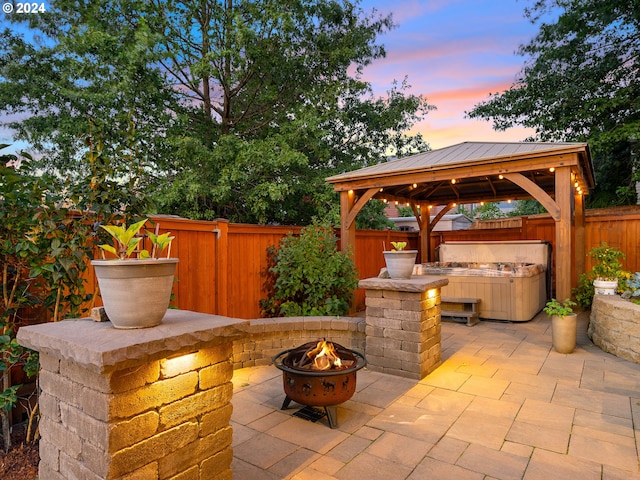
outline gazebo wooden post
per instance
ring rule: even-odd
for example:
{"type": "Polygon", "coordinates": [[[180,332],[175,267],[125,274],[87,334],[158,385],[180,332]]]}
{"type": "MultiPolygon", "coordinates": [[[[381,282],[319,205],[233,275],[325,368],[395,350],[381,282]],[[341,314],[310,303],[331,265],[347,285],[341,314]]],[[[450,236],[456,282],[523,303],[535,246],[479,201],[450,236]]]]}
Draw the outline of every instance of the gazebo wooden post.
{"type": "Polygon", "coordinates": [[[355,262],[355,246],[356,226],[355,219],[349,221],[350,213],[354,206],[355,202],[355,195],[353,191],[340,191],[341,217],[341,250],[344,251],[351,249],[351,255],[355,262]]]}
{"type": "Polygon", "coordinates": [[[425,263],[433,261],[433,255],[431,249],[431,243],[430,239],[431,235],[432,227],[430,220],[430,209],[428,205],[424,204],[421,207],[422,224],[420,224],[420,234],[421,258],[422,263],[425,263]]]}
{"type": "Polygon", "coordinates": [[[585,238],[585,219],[584,196],[576,191],[574,195],[574,203],[575,207],[574,214],[575,236],[574,241],[575,248],[574,252],[575,277],[574,279],[577,285],[580,275],[585,272],[586,255],[585,238]]]}
{"type": "Polygon", "coordinates": [[[430,216],[428,206],[421,204],[412,204],[411,206],[419,228],[420,258],[420,263],[425,263],[430,261],[431,254],[430,253],[430,231],[431,233],[430,216]]]}
{"type": "Polygon", "coordinates": [[[572,243],[571,226],[572,210],[571,206],[572,200],[572,192],[573,188],[571,176],[571,170],[569,166],[563,166],[555,168],[555,201],[560,211],[559,219],[556,223],[555,234],[556,285],[556,297],[561,301],[571,296],[571,275],[572,243]]]}

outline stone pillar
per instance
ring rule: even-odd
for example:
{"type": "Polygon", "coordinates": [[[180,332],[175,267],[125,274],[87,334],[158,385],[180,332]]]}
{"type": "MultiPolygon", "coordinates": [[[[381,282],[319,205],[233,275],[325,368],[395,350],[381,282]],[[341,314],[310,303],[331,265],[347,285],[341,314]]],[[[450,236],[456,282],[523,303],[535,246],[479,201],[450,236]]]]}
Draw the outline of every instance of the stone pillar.
{"type": "Polygon", "coordinates": [[[178,478],[211,478],[231,480],[232,434],[230,426],[233,366],[231,358],[233,340],[243,335],[247,321],[178,310],[169,310],[162,323],[157,327],[135,330],[117,330],[108,322],[99,323],[84,319],[22,327],[17,336],[22,345],[40,352],[41,421],[39,478],[50,480],[75,479],[97,480],[101,479],[158,480],[178,478]]]}
{"type": "Polygon", "coordinates": [[[448,284],[448,279],[423,276],[415,276],[410,279],[402,280],[371,278],[360,281],[359,286],[366,289],[366,347],[367,367],[372,370],[420,380],[441,364],[441,328],[440,319],[441,287],[448,284]]]}

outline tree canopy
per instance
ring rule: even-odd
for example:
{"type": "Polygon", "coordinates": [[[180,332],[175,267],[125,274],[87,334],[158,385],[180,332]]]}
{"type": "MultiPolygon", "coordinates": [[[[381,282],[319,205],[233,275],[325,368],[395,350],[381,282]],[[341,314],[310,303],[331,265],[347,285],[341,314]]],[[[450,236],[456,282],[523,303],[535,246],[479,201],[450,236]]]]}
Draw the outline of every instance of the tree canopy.
{"type": "Polygon", "coordinates": [[[11,16],[11,22],[29,22],[32,34],[26,35],[7,29],[0,34],[0,112],[19,115],[20,120],[9,123],[18,138],[47,154],[45,167],[73,177],[85,176],[91,167],[84,160],[90,145],[101,145],[112,166],[112,180],[128,174],[134,161],[140,174],[139,192],[153,192],[162,212],[207,219],[221,217],[243,222],[308,224],[313,217],[324,217],[338,205],[325,176],[379,162],[390,152],[399,156],[429,149],[421,136],[407,136],[405,132],[432,108],[423,97],[410,94],[406,79],[396,82],[385,96],[376,98],[360,74],[367,65],[386,54],[377,37],[394,27],[391,17],[361,10],[358,0],[154,0],[147,2],[128,0],[80,2],[61,0],[48,12],[27,17],[11,16]]]}
{"type": "Polygon", "coordinates": [[[497,130],[503,130],[516,125],[535,128],[537,140],[550,141],[588,141],[592,148],[599,192],[594,201],[614,202],[616,187],[628,184],[632,177],[631,146],[640,135],[640,70],[638,66],[640,51],[640,2],[636,0],[538,0],[525,12],[530,21],[541,24],[539,32],[530,42],[521,46],[518,53],[527,59],[516,81],[507,91],[493,94],[468,113],[470,117],[491,120],[497,130]],[[542,21],[548,11],[561,12],[554,23],[546,23],[542,21]]]}

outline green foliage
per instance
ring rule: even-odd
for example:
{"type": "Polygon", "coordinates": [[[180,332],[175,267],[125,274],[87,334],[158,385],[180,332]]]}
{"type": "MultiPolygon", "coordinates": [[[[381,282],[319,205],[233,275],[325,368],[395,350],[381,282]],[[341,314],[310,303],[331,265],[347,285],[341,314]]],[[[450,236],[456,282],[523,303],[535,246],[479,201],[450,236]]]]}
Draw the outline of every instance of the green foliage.
{"type": "Polygon", "coordinates": [[[491,95],[488,100],[475,106],[469,117],[491,120],[496,130],[503,130],[518,125],[536,129],[536,139],[547,141],[588,141],[592,151],[597,182],[596,193],[586,199],[601,206],[618,203],[617,188],[628,185],[634,160],[629,148],[640,136],[640,112],[637,101],[640,95],[640,72],[634,59],[640,55],[640,22],[637,3],[624,0],[599,1],[537,0],[526,14],[532,22],[540,24],[539,33],[527,44],[520,46],[519,53],[526,61],[519,76],[509,90],[491,95]],[[543,17],[549,11],[561,11],[556,21],[548,22],[543,17]]]}
{"type": "Polygon", "coordinates": [[[101,225],[102,228],[114,239],[117,246],[116,250],[112,245],[104,244],[99,245],[100,248],[113,254],[117,257],[122,260],[130,256],[138,246],[142,239],[142,237],[137,237],[138,234],[143,226],[148,220],[144,219],[127,227],[126,224],[120,225],[101,225]]]}
{"type": "Polygon", "coordinates": [[[414,215],[413,209],[409,206],[404,205],[406,206],[400,206],[397,208],[399,217],[413,217],[414,215]]]}
{"type": "Polygon", "coordinates": [[[568,298],[561,302],[554,298],[545,304],[547,305],[542,309],[549,317],[553,316],[564,317],[574,312],[572,306],[576,306],[576,303],[572,301],[568,298]]]}
{"type": "Polygon", "coordinates": [[[407,242],[394,242],[392,241],[391,243],[393,247],[391,251],[400,251],[404,250],[407,245],[407,242]]]}
{"type": "MultiPolygon", "coordinates": [[[[405,134],[432,108],[422,96],[410,95],[407,81],[393,83],[386,95],[375,99],[368,83],[360,80],[363,67],[386,54],[376,38],[394,26],[391,17],[361,10],[358,1],[285,2],[269,0],[151,2],[95,0],[87,3],[59,2],[51,11],[29,18],[30,35],[6,31],[0,34],[0,112],[22,114],[8,126],[16,130],[16,138],[28,140],[39,150],[49,152],[40,166],[77,179],[87,176],[93,163],[83,161],[83,154],[91,153],[92,162],[106,162],[109,171],[92,182],[104,208],[125,211],[121,201],[105,201],[107,195],[115,199],[116,185],[129,192],[153,191],[164,212],[205,219],[225,218],[237,222],[293,224],[304,225],[332,214],[339,197],[323,180],[327,176],[379,162],[390,151],[398,156],[429,149],[422,137],[405,134]],[[92,122],[92,131],[87,135],[87,122],[92,122]]],[[[381,215],[361,215],[358,221],[382,227],[381,215]]],[[[126,210],[150,213],[148,209],[135,206],[126,210]]],[[[15,14],[6,20],[21,21],[15,14]]]]}
{"type": "Polygon", "coordinates": [[[80,316],[83,312],[81,304],[89,298],[85,293],[82,273],[86,268],[87,239],[91,228],[81,221],[77,221],[66,209],[60,207],[60,199],[55,193],[64,190],[55,177],[32,175],[29,170],[30,156],[2,155],[0,165],[0,400],[0,417],[5,448],[10,448],[10,438],[8,420],[9,410],[15,405],[18,386],[11,385],[11,369],[33,363],[34,354],[18,344],[15,335],[22,324],[25,312],[29,307],[44,306],[54,320],[69,317],[80,316]]]}
{"type": "Polygon", "coordinates": [[[579,278],[577,287],[572,289],[572,293],[574,296],[578,305],[583,308],[590,308],[592,303],[593,297],[595,293],[593,282],[593,278],[590,274],[582,273],[579,278]]]}
{"type": "MultiPolygon", "coordinates": [[[[125,212],[135,216],[136,210],[146,204],[146,196],[135,187],[135,180],[122,178],[123,170],[115,170],[102,144],[103,133],[96,139],[94,130],[90,130],[88,152],[81,158],[85,163],[83,181],[72,183],[66,178],[45,174],[36,174],[30,155],[0,155],[0,338],[0,392],[5,392],[3,408],[10,408],[15,402],[14,389],[10,382],[10,369],[20,366],[33,375],[37,372],[37,356],[19,345],[14,337],[22,324],[25,311],[32,307],[43,307],[51,321],[82,316],[86,311],[90,297],[84,290],[84,276],[92,250],[91,244],[100,221],[109,221],[125,212]]],[[[133,166],[135,171],[140,165],[135,161],[131,142],[128,149],[119,153],[124,159],[123,165],[133,166]]],[[[0,412],[6,449],[9,445],[8,417],[0,412]]],[[[129,140],[134,133],[131,129],[127,135],[129,140]]]]}
{"type": "MultiPolygon", "coordinates": [[[[142,236],[138,236],[143,227],[148,220],[146,218],[128,226],[126,224],[118,225],[99,225],[113,238],[116,247],[108,244],[103,244],[99,245],[100,248],[115,255],[118,259],[122,260],[130,258],[139,245],[142,240],[142,236]]],[[[172,241],[176,237],[170,236],[170,232],[157,235],[151,232],[146,232],[153,246],[152,253],[150,253],[146,250],[140,250],[135,258],[145,259],[152,258],[157,258],[157,253],[169,247],[172,241]]]]}
{"type": "MultiPolygon", "coordinates": [[[[572,293],[575,297],[577,304],[583,308],[591,308],[593,297],[595,293],[593,282],[596,279],[618,279],[624,277],[625,273],[622,269],[619,259],[624,257],[624,253],[604,243],[599,246],[591,249],[588,254],[593,258],[595,262],[590,272],[581,274],[579,278],[577,287],[572,289],[572,293]]],[[[622,286],[623,281],[619,280],[619,285],[622,286]]]]}
{"type": "Polygon", "coordinates": [[[474,217],[480,220],[487,220],[499,218],[503,218],[505,216],[498,206],[498,204],[493,202],[488,202],[483,205],[481,205],[475,209],[474,213],[474,217]]]}
{"type": "Polygon", "coordinates": [[[283,316],[344,315],[349,310],[349,303],[358,284],[358,279],[352,257],[346,252],[338,251],[335,236],[331,226],[316,224],[304,228],[298,238],[290,234],[281,240],[279,248],[272,247],[268,250],[271,261],[268,280],[268,299],[260,301],[263,315],[268,317],[283,316]]]}
{"type": "Polygon", "coordinates": [[[521,216],[537,215],[536,214],[546,213],[546,209],[536,200],[530,199],[532,200],[521,200],[517,201],[514,209],[506,215],[510,217],[521,216]]]}
{"type": "Polygon", "coordinates": [[[620,262],[620,258],[624,258],[625,254],[616,248],[608,246],[606,243],[602,243],[599,247],[593,247],[588,254],[594,259],[594,264],[591,271],[594,279],[609,280],[617,280],[622,272],[622,265],[620,262]]]}
{"type": "MultiPolygon", "coordinates": [[[[391,229],[396,229],[395,224],[385,215],[384,211],[386,207],[385,203],[376,199],[370,199],[365,205],[356,217],[356,229],[374,229],[378,230],[391,229]]],[[[336,225],[340,223],[339,201],[335,201],[332,206],[335,210],[335,215],[326,218],[326,221],[336,225]]],[[[332,196],[333,200],[336,197],[332,196]]]]}
{"type": "Polygon", "coordinates": [[[622,298],[629,300],[635,303],[640,303],[640,272],[635,272],[631,277],[624,280],[623,291],[621,295],[622,298]]]}

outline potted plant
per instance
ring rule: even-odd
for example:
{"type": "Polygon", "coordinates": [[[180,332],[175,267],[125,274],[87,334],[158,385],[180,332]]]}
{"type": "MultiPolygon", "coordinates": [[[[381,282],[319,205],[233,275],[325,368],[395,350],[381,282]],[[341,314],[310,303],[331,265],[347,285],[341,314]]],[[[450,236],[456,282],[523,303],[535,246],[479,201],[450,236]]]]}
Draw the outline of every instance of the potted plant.
{"type": "Polygon", "coordinates": [[[384,254],[387,270],[391,279],[407,279],[411,277],[414,268],[417,250],[405,250],[408,242],[391,242],[393,249],[388,251],[385,249],[384,254]]]}
{"type": "Polygon", "coordinates": [[[588,254],[593,258],[595,262],[592,268],[592,272],[594,280],[593,282],[595,294],[615,295],[618,285],[618,279],[622,271],[622,266],[619,260],[625,256],[622,252],[604,243],[597,247],[593,247],[588,254]]]}
{"type": "Polygon", "coordinates": [[[114,327],[124,329],[153,327],[160,323],[168,308],[173,284],[177,258],[170,258],[171,243],[174,238],[168,233],[161,234],[146,232],[153,246],[151,254],[146,250],[137,250],[143,238],[138,234],[148,219],[144,219],[127,227],[126,224],[101,226],[114,239],[114,246],[108,244],[98,245],[102,250],[114,254],[117,258],[94,260],[91,263],[94,267],[106,313],[114,327]],[[159,258],[160,253],[166,250],[166,258],[159,258]]]}
{"type": "Polygon", "coordinates": [[[576,344],[577,330],[577,314],[572,310],[576,303],[567,298],[561,303],[553,297],[546,305],[543,310],[551,318],[552,326],[552,344],[554,349],[559,353],[567,354],[573,352],[576,344]]]}

